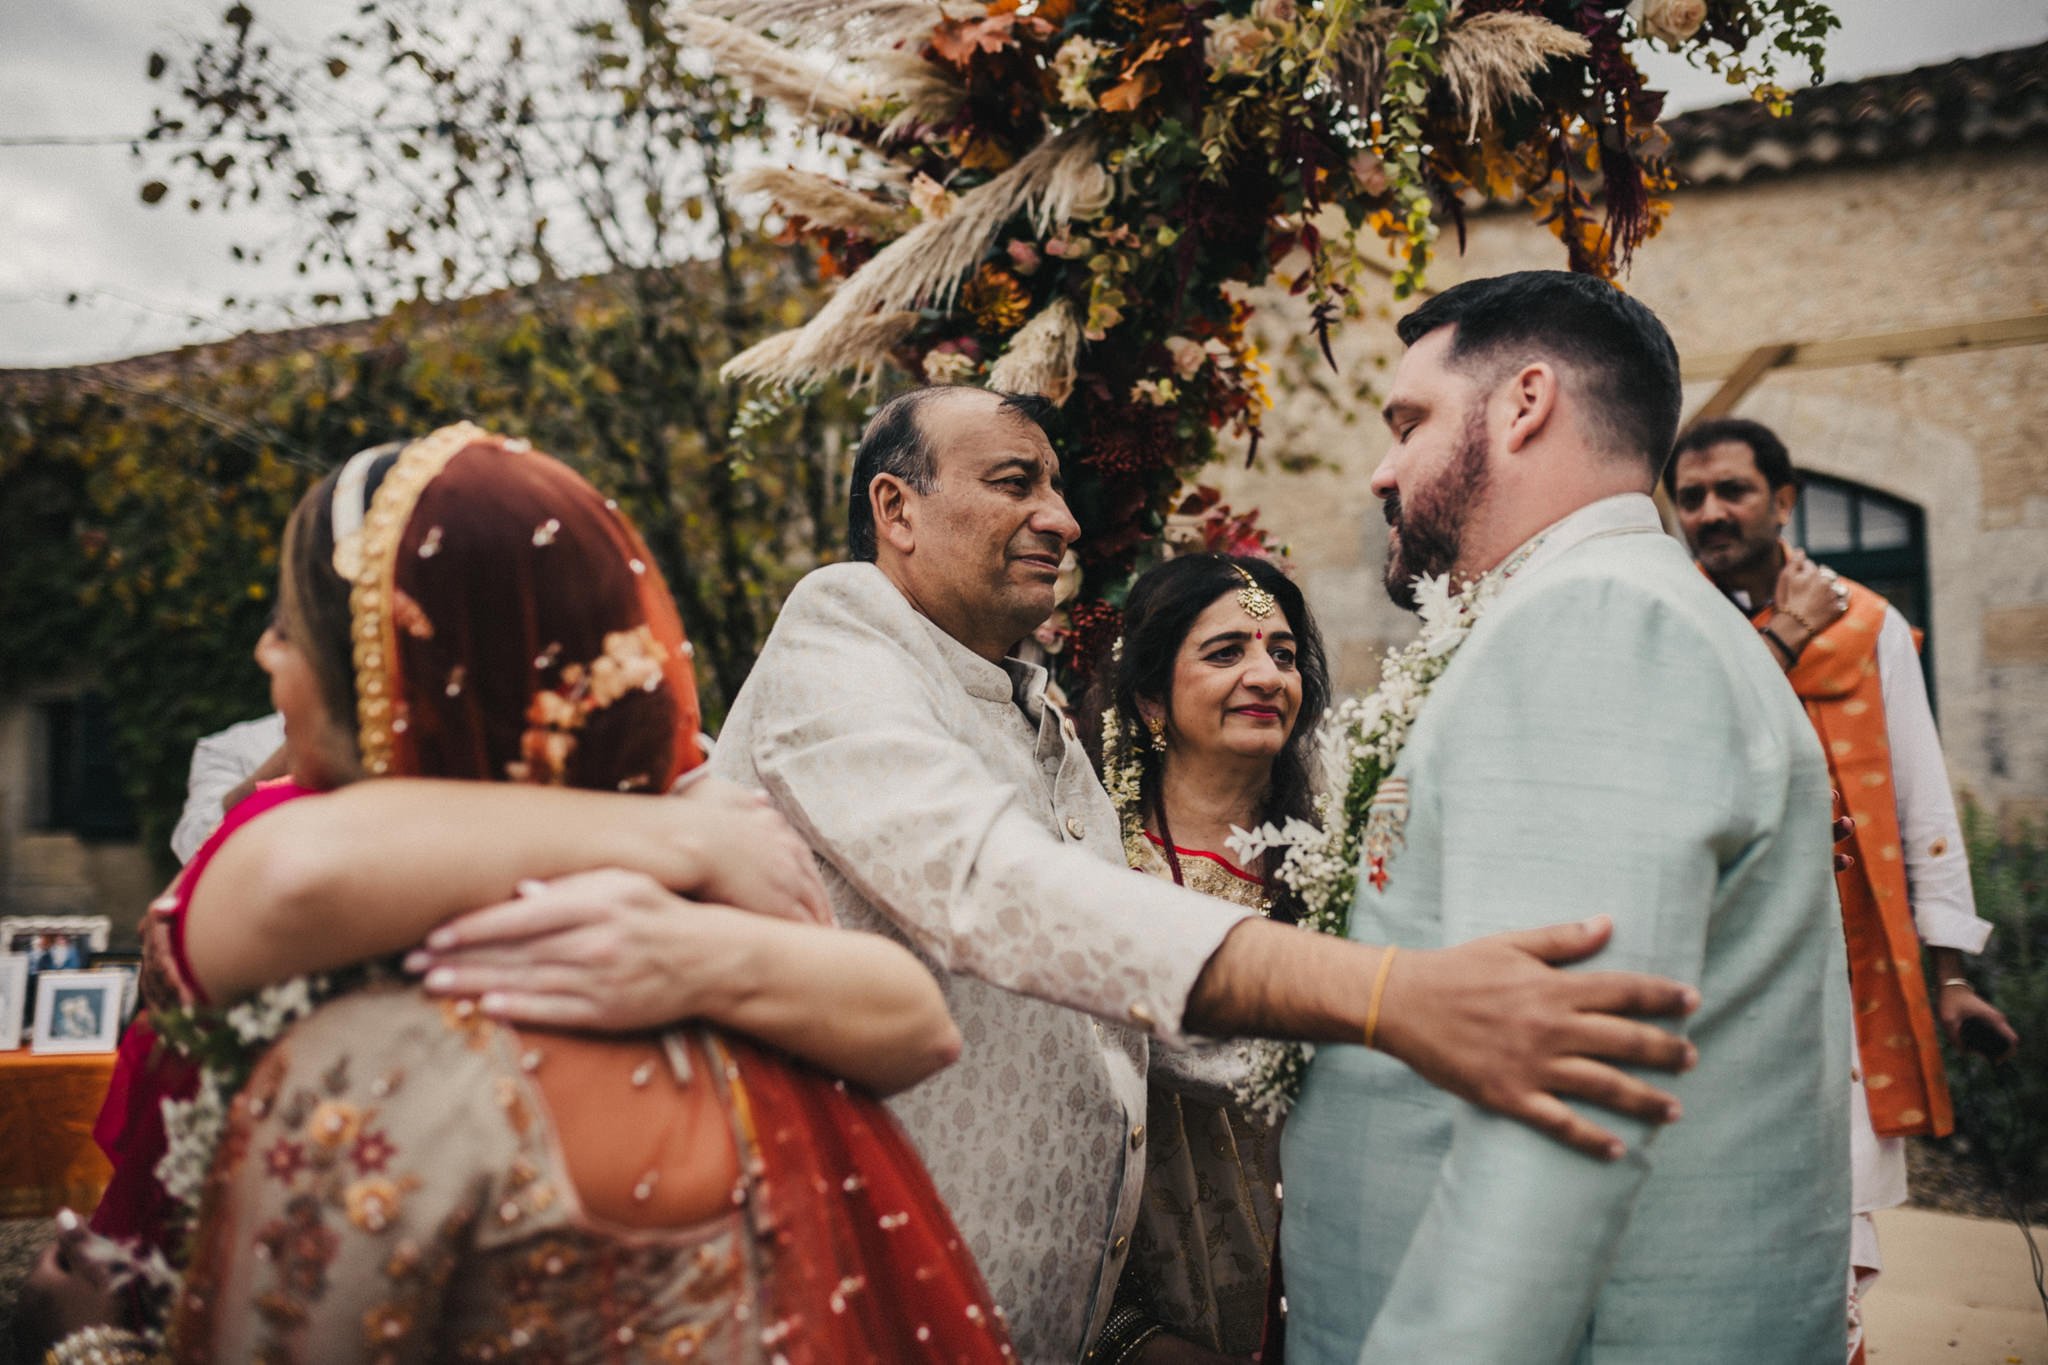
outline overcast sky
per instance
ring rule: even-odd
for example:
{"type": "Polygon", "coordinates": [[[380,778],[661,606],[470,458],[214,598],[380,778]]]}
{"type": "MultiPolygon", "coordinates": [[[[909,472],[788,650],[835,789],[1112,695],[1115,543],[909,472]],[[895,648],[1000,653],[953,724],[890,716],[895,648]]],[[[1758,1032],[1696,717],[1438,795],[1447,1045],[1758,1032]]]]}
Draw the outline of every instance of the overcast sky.
{"type": "MultiPolygon", "coordinates": [[[[123,146],[0,146],[0,367],[78,363],[146,353],[249,328],[289,325],[291,316],[274,305],[228,317],[220,305],[228,294],[261,300],[287,297],[293,283],[278,268],[239,266],[228,258],[229,242],[264,236],[262,221],[191,214],[169,205],[148,209],[136,197],[148,170],[123,146]]],[[[142,131],[165,91],[144,76],[148,53],[192,33],[215,33],[225,0],[66,0],[0,2],[0,141],[47,136],[126,135],[142,131]]],[[[1837,0],[1844,23],[1827,62],[1831,80],[1871,75],[2048,39],[2048,0],[1837,0]]],[[[311,45],[356,8],[339,0],[262,0],[255,6],[265,25],[311,45]]],[[[1672,110],[1719,104],[1736,92],[1676,59],[1651,57],[1644,61],[1653,82],[1673,91],[1672,110]]],[[[564,9],[597,10],[602,0],[563,0],[564,9]]]]}

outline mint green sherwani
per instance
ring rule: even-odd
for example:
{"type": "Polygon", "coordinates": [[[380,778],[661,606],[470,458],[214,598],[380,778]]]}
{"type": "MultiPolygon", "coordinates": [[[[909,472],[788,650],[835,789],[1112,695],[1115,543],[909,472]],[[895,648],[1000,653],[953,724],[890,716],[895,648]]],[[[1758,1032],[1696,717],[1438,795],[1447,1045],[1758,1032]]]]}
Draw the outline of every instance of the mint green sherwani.
{"type": "Polygon", "coordinates": [[[1588,1362],[1651,1365],[1835,1365],[1844,1357],[1849,1195],[1846,961],[1832,884],[1828,776],[1812,730],[1769,653],[1659,527],[1649,499],[1635,495],[1595,503],[1555,526],[1483,617],[1435,685],[1395,770],[1410,786],[1403,847],[1387,860],[1384,890],[1361,881],[1350,930],[1358,940],[1429,949],[1503,931],[1605,913],[1617,924],[1612,945],[1585,969],[1636,969],[1698,984],[1703,1004],[1682,1027],[1701,1054],[1697,1069],[1669,1084],[1685,1107],[1682,1121],[1659,1130],[1589,1110],[1629,1143],[1623,1161],[1601,1163],[1435,1089],[1386,1056],[1350,1046],[1319,1048],[1283,1144],[1289,1365],[1588,1362]]]}

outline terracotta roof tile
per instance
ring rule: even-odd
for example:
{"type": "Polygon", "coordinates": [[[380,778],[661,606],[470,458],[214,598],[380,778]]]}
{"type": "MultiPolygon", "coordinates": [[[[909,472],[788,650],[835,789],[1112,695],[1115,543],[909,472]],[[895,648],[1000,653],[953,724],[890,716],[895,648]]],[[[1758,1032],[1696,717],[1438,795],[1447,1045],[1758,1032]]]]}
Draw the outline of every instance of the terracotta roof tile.
{"type": "Polygon", "coordinates": [[[1855,161],[1867,161],[1967,147],[2025,142],[2048,143],[2048,42],[1860,80],[1822,85],[1795,93],[1789,115],[1775,119],[1763,105],[1745,100],[1675,116],[1663,124],[1671,140],[1671,162],[1684,185],[1731,183],[1762,173],[1786,173],[1855,161]]]}

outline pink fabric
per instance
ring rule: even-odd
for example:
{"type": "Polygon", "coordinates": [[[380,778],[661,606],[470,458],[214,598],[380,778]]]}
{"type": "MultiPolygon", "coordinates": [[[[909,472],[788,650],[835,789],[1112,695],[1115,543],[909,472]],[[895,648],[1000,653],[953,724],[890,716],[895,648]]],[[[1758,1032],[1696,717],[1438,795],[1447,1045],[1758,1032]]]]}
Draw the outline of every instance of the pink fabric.
{"type": "MultiPolygon", "coordinates": [[[[161,1102],[188,1099],[196,1092],[198,1072],[186,1059],[159,1045],[146,1013],[132,1021],[122,1039],[105,1099],[94,1128],[94,1139],[113,1165],[113,1175],[90,1221],[93,1230],[105,1236],[131,1240],[174,1257],[181,1249],[165,1245],[170,1202],[154,1170],[168,1147],[161,1102]]],[[[161,920],[171,965],[184,995],[202,1004],[207,1001],[186,956],[185,923],[192,890],[219,848],[232,833],[285,802],[314,792],[287,778],[259,785],[255,792],[235,806],[178,876],[169,893],[148,912],[161,920]]]]}

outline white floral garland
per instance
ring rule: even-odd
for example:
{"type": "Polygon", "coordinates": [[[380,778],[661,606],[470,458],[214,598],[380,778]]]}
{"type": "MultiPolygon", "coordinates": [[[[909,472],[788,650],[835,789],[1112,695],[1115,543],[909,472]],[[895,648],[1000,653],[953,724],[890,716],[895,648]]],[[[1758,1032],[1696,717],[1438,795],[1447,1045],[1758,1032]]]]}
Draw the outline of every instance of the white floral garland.
{"type": "Polygon", "coordinates": [[[229,1104],[245,1083],[257,1060],[294,1023],[312,1013],[329,994],[324,977],[302,977],[268,987],[221,1013],[193,1007],[167,1012],[157,1022],[176,1047],[199,1066],[198,1091],[189,1102],[166,1098],[162,1103],[168,1147],[154,1172],[168,1194],[188,1210],[196,1212],[205,1183],[226,1130],[229,1104]],[[203,1046],[195,1043],[198,1036],[206,1038],[203,1046]]]}
{"type": "MultiPolygon", "coordinates": [[[[1227,845],[1241,862],[1250,866],[1274,848],[1286,850],[1275,876],[1297,894],[1301,905],[1300,927],[1326,934],[1344,937],[1355,898],[1369,812],[1384,779],[1392,773],[1432,688],[1504,582],[1535,550],[1533,542],[1503,565],[1456,591],[1446,574],[1416,578],[1414,588],[1422,629],[1417,640],[1384,655],[1380,686],[1368,696],[1341,701],[1324,724],[1321,747],[1328,787],[1316,801],[1321,826],[1295,817],[1279,828],[1269,823],[1249,831],[1234,826],[1227,845]],[[1342,792],[1341,808],[1332,794],[1342,792]]],[[[1311,1044],[1260,1041],[1243,1045],[1251,1068],[1235,1090],[1238,1100],[1270,1126],[1282,1120],[1298,1094],[1314,1050],[1311,1044]]]]}
{"type": "MultiPolygon", "coordinates": [[[[282,1034],[338,992],[334,978],[318,974],[271,986],[227,1010],[190,1006],[152,1012],[151,1023],[162,1040],[197,1066],[198,1090],[190,1100],[164,1099],[161,1104],[168,1144],[153,1173],[178,1206],[169,1241],[189,1243],[205,1186],[227,1130],[230,1104],[247,1082],[258,1060],[282,1034]]],[[[145,1251],[126,1242],[94,1236],[80,1249],[106,1269],[114,1288],[137,1282],[171,1302],[184,1274],[153,1247],[145,1251]]],[[[163,1323],[154,1323],[138,1334],[148,1350],[161,1347],[163,1323]]],[[[350,983],[362,974],[350,973],[350,983]]]]}

